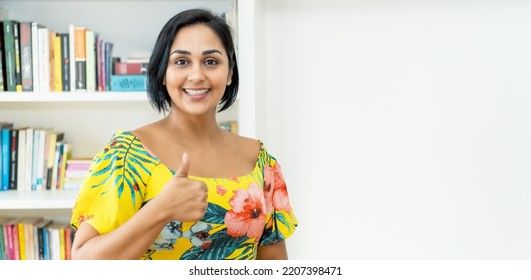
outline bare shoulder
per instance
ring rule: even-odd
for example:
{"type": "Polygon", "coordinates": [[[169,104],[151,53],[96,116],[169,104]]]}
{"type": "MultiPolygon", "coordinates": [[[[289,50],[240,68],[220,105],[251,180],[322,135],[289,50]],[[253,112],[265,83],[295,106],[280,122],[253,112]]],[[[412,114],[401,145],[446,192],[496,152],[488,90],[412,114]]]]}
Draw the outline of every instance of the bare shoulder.
{"type": "Polygon", "coordinates": [[[154,122],[138,128],[128,131],[133,135],[138,138],[143,139],[149,138],[149,135],[153,135],[154,133],[158,132],[159,128],[159,122],[154,122]]]}
{"type": "Polygon", "coordinates": [[[229,143],[231,143],[234,150],[245,156],[245,158],[251,162],[255,162],[260,152],[260,142],[256,139],[251,138],[242,136],[232,133],[228,133],[229,137],[229,143]]]}

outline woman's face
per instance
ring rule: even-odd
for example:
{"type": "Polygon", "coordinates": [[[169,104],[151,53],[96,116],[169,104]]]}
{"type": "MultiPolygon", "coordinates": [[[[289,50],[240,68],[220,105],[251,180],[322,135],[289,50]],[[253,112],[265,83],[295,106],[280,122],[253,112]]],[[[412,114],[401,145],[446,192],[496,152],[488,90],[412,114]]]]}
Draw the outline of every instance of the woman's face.
{"type": "Polygon", "coordinates": [[[194,115],[201,115],[209,113],[215,114],[217,106],[224,94],[226,87],[230,80],[232,74],[229,68],[229,63],[228,56],[222,43],[215,33],[207,26],[203,24],[197,24],[179,29],[174,39],[170,50],[169,59],[164,80],[168,92],[172,101],[172,110],[177,110],[194,115]]]}

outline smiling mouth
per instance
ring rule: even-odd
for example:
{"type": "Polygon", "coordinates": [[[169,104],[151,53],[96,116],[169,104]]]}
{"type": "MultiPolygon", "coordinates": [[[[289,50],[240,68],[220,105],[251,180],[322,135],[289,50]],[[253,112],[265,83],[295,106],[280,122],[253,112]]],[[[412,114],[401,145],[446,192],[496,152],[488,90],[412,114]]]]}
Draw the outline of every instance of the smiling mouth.
{"type": "Polygon", "coordinates": [[[209,89],[202,89],[198,90],[192,89],[184,89],[184,92],[189,95],[192,96],[198,96],[206,94],[211,90],[209,89]]]}

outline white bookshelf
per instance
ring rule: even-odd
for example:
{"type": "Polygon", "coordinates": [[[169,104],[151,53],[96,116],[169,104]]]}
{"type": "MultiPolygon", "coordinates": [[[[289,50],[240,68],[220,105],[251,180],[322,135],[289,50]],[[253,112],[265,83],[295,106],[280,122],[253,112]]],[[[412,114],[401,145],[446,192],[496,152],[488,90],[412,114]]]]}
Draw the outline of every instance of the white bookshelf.
{"type": "Polygon", "coordinates": [[[128,102],[144,102],[148,101],[146,92],[49,92],[45,93],[35,92],[4,92],[0,94],[0,101],[5,103],[10,102],[36,103],[49,102],[128,102]]]}
{"type": "MultiPolygon", "coordinates": [[[[91,157],[105,145],[115,131],[133,129],[159,119],[163,117],[150,106],[145,92],[0,92],[0,121],[9,121],[14,123],[16,127],[30,126],[35,127],[46,127],[65,132],[65,140],[73,145],[73,157],[91,157]]],[[[226,11],[232,4],[232,0],[172,1],[163,0],[139,1],[115,0],[105,1],[83,0],[68,1],[58,0],[20,0],[12,1],[0,0],[0,7],[10,11],[10,18],[22,21],[33,21],[41,23],[58,32],[65,32],[70,23],[90,28],[100,33],[105,39],[114,43],[113,55],[124,57],[129,52],[150,52],[158,33],[166,21],[180,10],[197,7],[207,7],[218,13],[226,11]]],[[[255,80],[257,67],[255,63],[255,28],[257,5],[261,0],[238,0],[238,59],[240,78],[239,98],[232,108],[218,116],[218,121],[236,120],[239,124],[239,133],[245,136],[255,137],[254,96],[256,92],[255,80]]],[[[77,191],[0,191],[0,215],[32,215],[47,216],[67,221],[75,201],[77,191]]]]}
{"type": "Polygon", "coordinates": [[[74,205],[78,190],[57,190],[55,191],[6,191],[1,193],[0,198],[0,210],[10,210],[33,209],[39,210],[52,209],[56,209],[71,210],[74,205]]]}

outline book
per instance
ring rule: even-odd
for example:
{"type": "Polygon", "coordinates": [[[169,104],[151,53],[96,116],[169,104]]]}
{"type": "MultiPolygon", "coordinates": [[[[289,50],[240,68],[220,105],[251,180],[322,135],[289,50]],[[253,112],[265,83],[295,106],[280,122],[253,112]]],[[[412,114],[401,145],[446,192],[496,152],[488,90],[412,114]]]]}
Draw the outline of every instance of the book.
{"type": "Polygon", "coordinates": [[[0,123],[0,183],[0,190],[8,190],[9,188],[10,169],[11,163],[10,165],[11,149],[11,130],[13,127],[13,123],[8,122],[0,123]]]}
{"type": "Polygon", "coordinates": [[[20,238],[19,239],[21,251],[21,259],[32,260],[36,260],[35,256],[36,254],[34,248],[34,227],[37,223],[43,219],[42,217],[24,217],[19,223],[19,234],[20,238]]]}
{"type": "Polygon", "coordinates": [[[147,91],[147,75],[111,75],[111,81],[110,79],[111,87],[111,91],[147,91]]]}
{"type": "Polygon", "coordinates": [[[114,45],[113,43],[109,42],[103,42],[104,47],[103,51],[104,61],[104,65],[103,66],[105,70],[104,69],[104,74],[103,78],[105,79],[105,86],[104,90],[106,91],[110,91],[111,89],[111,85],[112,65],[112,53],[114,45]]]}
{"type": "Polygon", "coordinates": [[[50,87],[50,78],[51,74],[50,69],[50,32],[48,28],[43,26],[39,26],[38,31],[38,64],[39,86],[39,92],[49,92],[51,88],[50,87]]]}
{"type": "Polygon", "coordinates": [[[97,91],[105,91],[105,67],[104,46],[104,42],[102,38],[98,35],[96,38],[96,61],[97,67],[96,65],[97,73],[97,91]]]}
{"type": "Polygon", "coordinates": [[[61,57],[62,55],[61,63],[62,85],[62,91],[66,92],[71,91],[70,84],[70,49],[69,34],[67,33],[60,33],[59,36],[60,36],[61,44],[61,57]]]}
{"type": "Polygon", "coordinates": [[[75,91],[86,91],[87,87],[86,82],[86,34],[85,36],[86,29],[83,27],[76,26],[74,30],[75,41],[74,45],[75,63],[76,78],[75,83],[76,84],[75,91]]]}
{"type": "Polygon", "coordinates": [[[76,73],[75,52],[75,25],[71,24],[69,26],[69,58],[70,80],[70,85],[69,87],[71,92],[75,91],[76,87],[76,73]]]}
{"type": "Polygon", "coordinates": [[[22,91],[22,83],[20,57],[21,57],[20,52],[20,23],[17,21],[13,21],[14,46],[15,52],[15,83],[17,93],[22,91]]]}
{"type": "Polygon", "coordinates": [[[90,166],[92,162],[92,159],[86,158],[84,159],[80,158],[71,159],[67,160],[66,166],[65,179],[63,189],[68,190],[79,190],[86,176],[89,172],[90,166]]]}
{"type": "Polygon", "coordinates": [[[11,130],[11,135],[10,140],[11,138],[10,151],[10,162],[9,189],[12,190],[16,190],[17,188],[18,170],[18,148],[19,134],[20,128],[15,128],[11,130]]]}
{"type": "Polygon", "coordinates": [[[14,20],[5,20],[0,23],[2,23],[2,31],[1,38],[3,38],[3,49],[4,69],[5,71],[4,76],[5,84],[4,89],[7,91],[16,91],[16,80],[15,49],[14,26],[14,20]]]}
{"type": "Polygon", "coordinates": [[[6,223],[13,218],[9,217],[0,217],[0,237],[1,235],[0,242],[0,260],[9,260],[8,241],[7,231],[4,225],[6,223]]]}
{"type": "Polygon", "coordinates": [[[33,247],[34,245],[35,259],[38,260],[44,260],[45,256],[44,249],[47,244],[45,244],[44,233],[43,233],[45,229],[48,225],[52,223],[52,219],[41,219],[40,221],[35,224],[34,225],[34,242],[33,247]]]}
{"type": "Polygon", "coordinates": [[[25,144],[26,142],[25,153],[25,166],[23,171],[24,175],[24,190],[32,190],[32,184],[33,172],[32,174],[33,166],[33,155],[34,129],[30,127],[29,126],[26,130],[26,139],[25,144]]]}
{"type": "Polygon", "coordinates": [[[25,91],[33,91],[33,67],[32,46],[32,22],[20,22],[20,64],[21,68],[22,90],[25,91]]]}
{"type": "Polygon", "coordinates": [[[56,34],[54,38],[54,72],[54,90],[57,92],[62,92],[63,90],[63,79],[62,68],[63,64],[62,47],[61,37],[60,34],[56,34]]]}
{"type": "Polygon", "coordinates": [[[49,55],[48,57],[49,61],[48,66],[49,64],[49,90],[52,91],[56,91],[56,86],[55,82],[57,77],[56,76],[56,72],[55,53],[55,43],[56,33],[53,31],[49,30],[48,34],[49,38],[48,37],[49,49],[49,55]]]}
{"type": "Polygon", "coordinates": [[[96,91],[96,54],[95,35],[94,31],[90,29],[86,29],[85,34],[85,41],[86,45],[85,49],[86,53],[86,87],[87,91],[96,91]]]}
{"type": "Polygon", "coordinates": [[[31,25],[31,54],[32,52],[31,60],[32,64],[31,68],[32,68],[33,87],[33,91],[38,91],[40,90],[40,86],[39,63],[39,51],[38,47],[39,43],[39,34],[38,30],[41,25],[40,25],[36,22],[32,22],[31,25]]]}
{"type": "Polygon", "coordinates": [[[23,218],[17,217],[15,217],[8,220],[4,223],[4,226],[7,238],[7,245],[9,260],[19,260],[20,258],[19,244],[18,233],[18,225],[19,221],[23,218]]]}
{"type": "Polygon", "coordinates": [[[56,164],[57,143],[63,141],[64,137],[64,132],[53,131],[49,131],[49,141],[47,145],[48,147],[48,152],[46,168],[46,189],[51,190],[57,189],[55,184],[57,177],[54,181],[54,176],[57,176],[54,172],[54,168],[56,164]]]}
{"type": "Polygon", "coordinates": [[[124,61],[126,62],[115,62],[114,67],[114,74],[117,75],[134,75],[147,74],[147,69],[148,63],[132,62],[124,61]]]}
{"type": "Polygon", "coordinates": [[[23,128],[17,129],[18,133],[18,137],[17,160],[17,170],[16,189],[19,190],[26,190],[25,187],[25,173],[26,149],[26,133],[27,127],[23,128]]]}

